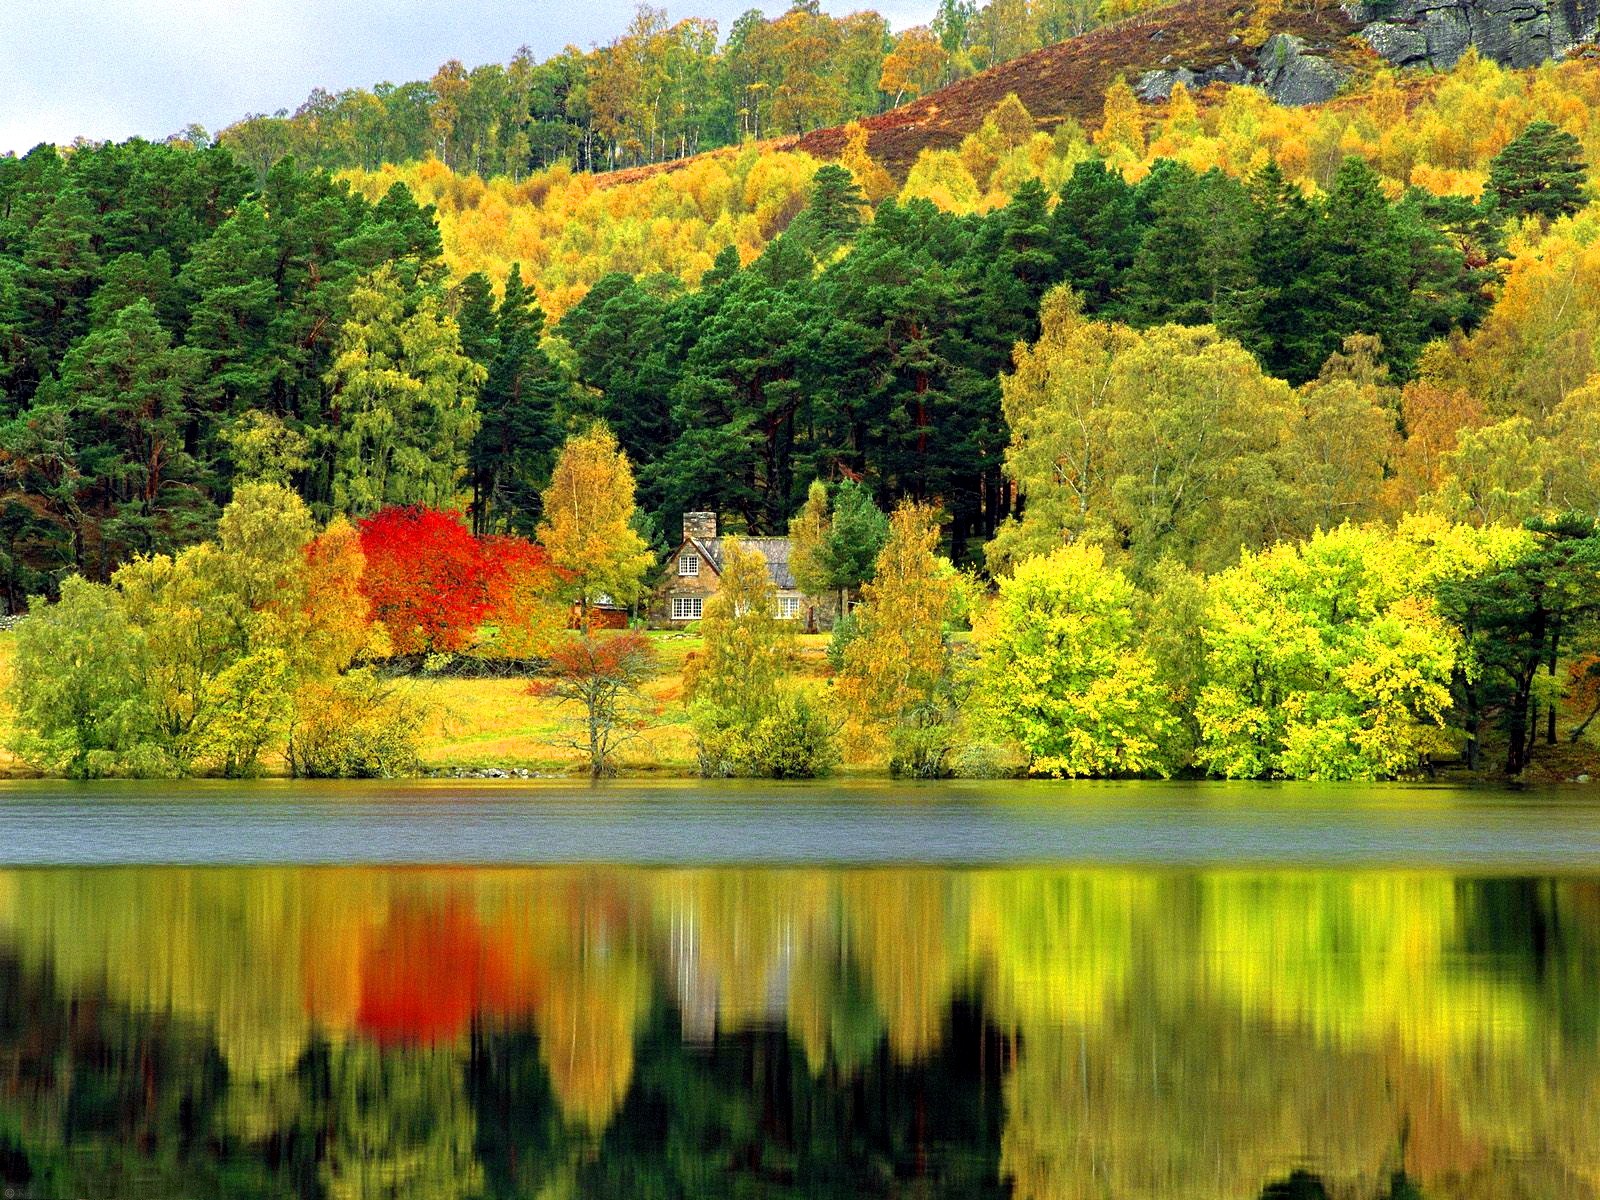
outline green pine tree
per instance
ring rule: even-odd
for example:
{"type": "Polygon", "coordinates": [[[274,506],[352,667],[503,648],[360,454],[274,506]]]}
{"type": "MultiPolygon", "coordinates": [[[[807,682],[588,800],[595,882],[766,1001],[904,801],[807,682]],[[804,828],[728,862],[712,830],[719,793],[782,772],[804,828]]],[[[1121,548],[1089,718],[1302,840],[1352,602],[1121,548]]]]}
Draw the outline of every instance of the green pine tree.
{"type": "Polygon", "coordinates": [[[1586,203],[1588,167],[1583,158],[1581,144],[1575,136],[1547,121],[1537,121],[1530,124],[1492,160],[1488,188],[1497,198],[1502,210],[1512,216],[1536,215],[1550,221],[1574,213],[1586,203]]]}
{"type": "Polygon", "coordinates": [[[828,164],[818,169],[814,177],[807,206],[791,225],[791,232],[820,256],[825,256],[841,245],[853,241],[863,224],[862,212],[869,203],[848,169],[835,164],[828,164]]]}
{"type": "Polygon", "coordinates": [[[473,522],[481,534],[496,528],[531,529],[539,517],[539,492],[546,484],[560,438],[557,412],[570,388],[566,377],[540,344],[546,319],[531,290],[523,284],[519,265],[513,265],[495,318],[494,351],[478,401],[480,423],[469,454],[474,486],[473,522]]]}

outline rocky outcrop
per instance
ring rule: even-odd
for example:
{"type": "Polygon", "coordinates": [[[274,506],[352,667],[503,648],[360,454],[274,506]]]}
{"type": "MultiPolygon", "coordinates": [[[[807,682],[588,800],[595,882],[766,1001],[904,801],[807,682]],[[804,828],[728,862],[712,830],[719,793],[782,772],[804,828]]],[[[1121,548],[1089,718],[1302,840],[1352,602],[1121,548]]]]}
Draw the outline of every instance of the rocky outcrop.
{"type": "MultiPolygon", "coordinates": [[[[1470,46],[1501,63],[1523,65],[1560,57],[1598,36],[1600,0],[1334,0],[1343,7],[1295,1],[1274,6],[1264,45],[1245,44],[1260,29],[1258,0],[1185,0],[1146,8],[1134,16],[1005,62],[892,110],[846,126],[814,131],[780,145],[831,160],[842,155],[858,127],[867,130],[871,155],[897,179],[904,179],[924,150],[957,148],[1009,94],[1015,94],[1046,132],[1069,120],[1091,127],[1102,117],[1106,89],[1121,76],[1149,103],[1165,102],[1178,82],[1197,93],[1210,84],[1253,85],[1287,105],[1327,101],[1380,62],[1373,52],[1392,63],[1446,69],[1470,46]]],[[[607,177],[621,183],[642,177],[636,170],[607,177]]],[[[681,169],[690,159],[645,170],[652,172],[681,169]]]]}
{"type": "Polygon", "coordinates": [[[1286,34],[1276,34],[1264,44],[1259,54],[1257,70],[1263,87],[1277,103],[1294,106],[1324,102],[1334,97],[1348,79],[1351,72],[1327,58],[1305,52],[1305,43],[1301,38],[1286,34]]]}
{"type": "Polygon", "coordinates": [[[1192,92],[1212,83],[1245,84],[1257,82],[1254,71],[1233,57],[1228,62],[1197,71],[1183,66],[1147,71],[1140,75],[1134,85],[1135,95],[1147,102],[1166,101],[1174,88],[1180,82],[1192,92]]]}
{"type": "Polygon", "coordinates": [[[1576,47],[1595,40],[1600,27],[1600,0],[1381,0],[1375,3],[1346,4],[1345,15],[1362,26],[1359,36],[1387,61],[1402,66],[1451,67],[1471,45],[1483,56],[1510,67],[1530,67],[1565,54],[1576,47]]]}
{"type": "Polygon", "coordinates": [[[1251,84],[1262,87],[1278,104],[1303,105],[1323,102],[1332,98],[1349,78],[1350,71],[1326,57],[1308,52],[1303,38],[1279,33],[1270,38],[1256,54],[1254,65],[1247,65],[1236,54],[1223,63],[1199,70],[1183,66],[1167,67],[1142,73],[1134,84],[1136,95],[1148,102],[1163,101],[1169,98],[1174,86],[1181,82],[1192,91],[1212,83],[1251,84]]]}
{"type": "MultiPolygon", "coordinates": [[[[1351,0],[1341,7],[1355,38],[1396,66],[1449,69],[1471,45],[1483,56],[1510,67],[1532,67],[1600,38],[1600,0],[1351,0]]],[[[1211,83],[1250,84],[1260,87],[1282,105],[1319,104],[1334,97],[1352,74],[1349,68],[1336,61],[1337,47],[1332,40],[1309,45],[1304,37],[1279,32],[1252,55],[1234,45],[1226,62],[1199,69],[1174,60],[1140,74],[1134,87],[1145,101],[1165,101],[1178,81],[1193,90],[1211,83]]]]}

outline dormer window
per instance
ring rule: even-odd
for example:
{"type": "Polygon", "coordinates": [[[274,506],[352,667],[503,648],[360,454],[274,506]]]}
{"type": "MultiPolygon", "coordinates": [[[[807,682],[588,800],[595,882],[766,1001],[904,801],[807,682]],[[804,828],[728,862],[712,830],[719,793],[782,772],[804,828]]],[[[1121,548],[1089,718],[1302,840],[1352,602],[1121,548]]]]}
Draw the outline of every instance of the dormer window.
{"type": "Polygon", "coordinates": [[[681,554],[678,563],[678,572],[681,577],[697,577],[700,573],[700,556],[695,553],[685,553],[681,554]]]}

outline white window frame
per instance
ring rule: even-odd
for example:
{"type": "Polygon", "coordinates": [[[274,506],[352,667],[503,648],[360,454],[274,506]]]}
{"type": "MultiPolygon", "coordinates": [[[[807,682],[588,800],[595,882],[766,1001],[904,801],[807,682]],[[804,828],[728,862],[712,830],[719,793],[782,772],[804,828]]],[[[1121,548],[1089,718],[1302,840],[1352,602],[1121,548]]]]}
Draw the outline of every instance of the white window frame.
{"type": "Polygon", "coordinates": [[[685,552],[679,556],[678,565],[678,573],[680,577],[698,577],[700,573],[701,560],[699,554],[692,552],[685,552]]]}
{"type": "Polygon", "coordinates": [[[800,618],[802,607],[801,598],[796,596],[779,596],[778,601],[778,618],[784,620],[794,620],[800,618]]]}
{"type": "Polygon", "coordinates": [[[672,600],[672,619],[676,621],[702,620],[703,610],[703,598],[699,596],[674,596],[672,600]]]}

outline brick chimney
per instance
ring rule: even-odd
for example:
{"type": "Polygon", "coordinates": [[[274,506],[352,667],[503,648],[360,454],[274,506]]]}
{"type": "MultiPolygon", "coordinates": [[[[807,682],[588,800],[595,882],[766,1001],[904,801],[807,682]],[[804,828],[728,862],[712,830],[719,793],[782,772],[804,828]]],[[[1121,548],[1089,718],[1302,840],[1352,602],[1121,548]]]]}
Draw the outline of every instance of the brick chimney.
{"type": "Polygon", "coordinates": [[[718,530],[718,518],[716,512],[685,512],[682,516],[683,531],[686,538],[704,541],[716,539],[718,530]]]}

